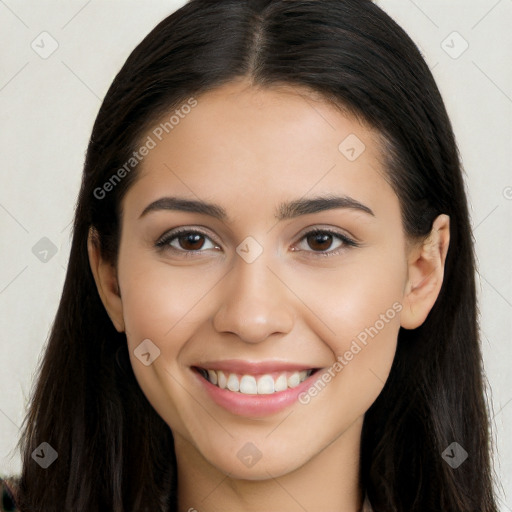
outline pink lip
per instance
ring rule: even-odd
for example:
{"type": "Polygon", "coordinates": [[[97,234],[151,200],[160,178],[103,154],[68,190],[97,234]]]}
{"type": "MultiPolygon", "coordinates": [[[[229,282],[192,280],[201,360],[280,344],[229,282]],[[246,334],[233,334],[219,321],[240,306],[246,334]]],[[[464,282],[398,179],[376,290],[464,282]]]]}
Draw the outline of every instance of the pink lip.
{"type": "MultiPolygon", "coordinates": [[[[311,385],[311,379],[319,377],[316,371],[295,388],[289,388],[283,391],[265,395],[249,395],[220,388],[207,380],[197,370],[193,370],[193,373],[204,388],[211,399],[218,405],[236,415],[255,418],[262,417],[277,413],[296,402],[300,394],[308,389],[311,385]]],[[[281,371],[287,371],[281,367],[281,371]]],[[[222,369],[216,366],[215,369],[222,369]]],[[[300,369],[305,369],[302,365],[300,369]]]]}
{"type": "Polygon", "coordinates": [[[316,367],[309,364],[291,363],[276,361],[272,361],[250,362],[242,360],[234,360],[211,361],[203,362],[194,366],[196,366],[204,369],[221,370],[229,373],[254,375],[277,372],[309,370],[316,367]]]}

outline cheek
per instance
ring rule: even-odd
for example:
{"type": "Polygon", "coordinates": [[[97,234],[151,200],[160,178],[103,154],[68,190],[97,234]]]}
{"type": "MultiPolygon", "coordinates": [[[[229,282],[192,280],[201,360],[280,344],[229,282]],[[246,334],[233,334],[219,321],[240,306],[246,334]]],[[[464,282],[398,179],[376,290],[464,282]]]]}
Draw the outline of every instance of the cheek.
{"type": "Polygon", "coordinates": [[[187,342],[192,336],[199,320],[199,315],[205,314],[201,307],[201,298],[212,286],[204,273],[201,281],[193,271],[175,268],[165,264],[127,244],[120,254],[118,271],[123,305],[123,314],[131,364],[138,383],[144,394],[153,407],[167,423],[179,432],[186,432],[185,424],[181,418],[180,407],[190,399],[182,384],[180,362],[187,342]],[[141,354],[150,352],[150,363],[146,365],[141,354]]]}
{"type": "Polygon", "coordinates": [[[123,305],[123,314],[128,337],[134,342],[139,338],[153,338],[162,342],[162,350],[175,351],[180,347],[167,341],[178,339],[177,333],[192,328],[194,323],[204,311],[204,304],[202,298],[214,293],[215,284],[219,278],[216,271],[194,270],[192,266],[173,267],[142,253],[137,258],[137,253],[133,251],[134,256],[121,257],[119,263],[119,274],[123,305]]]}
{"type": "MultiPolygon", "coordinates": [[[[400,257],[396,250],[391,253],[369,253],[359,258],[347,259],[345,264],[315,277],[303,276],[296,281],[298,294],[307,298],[306,303],[311,311],[309,325],[314,325],[319,336],[332,353],[333,363],[323,374],[323,381],[333,382],[338,397],[351,410],[365,411],[380,393],[389,374],[395,355],[397,338],[400,326],[400,313],[402,309],[403,289],[406,273],[405,259],[400,257]]],[[[316,386],[321,389],[323,384],[316,386]]],[[[327,394],[322,394],[327,400],[327,394]]],[[[309,397],[304,397],[306,403],[309,397]]]]}
{"type": "Polygon", "coordinates": [[[318,326],[322,339],[328,343],[335,354],[341,353],[348,349],[347,342],[358,337],[363,344],[369,330],[375,335],[375,327],[382,334],[381,338],[391,338],[398,332],[404,285],[407,273],[405,258],[400,256],[396,250],[386,252],[379,250],[355,253],[335,267],[320,270],[316,269],[305,272],[294,271],[287,276],[288,282],[293,283],[293,289],[309,308],[311,317],[318,326]]]}
{"type": "Polygon", "coordinates": [[[221,269],[199,270],[191,266],[173,267],[155,259],[155,257],[127,244],[120,253],[118,268],[123,306],[123,314],[131,364],[140,387],[153,406],[170,425],[180,431],[184,428],[180,418],[180,405],[188,402],[189,398],[187,392],[180,383],[190,348],[188,341],[197,335],[198,326],[204,325],[212,313],[212,305],[218,301],[218,283],[222,276],[221,269]],[[149,349],[151,359],[156,354],[154,362],[146,366],[139,357],[149,349]],[[149,339],[151,344],[141,342],[149,339]]]}

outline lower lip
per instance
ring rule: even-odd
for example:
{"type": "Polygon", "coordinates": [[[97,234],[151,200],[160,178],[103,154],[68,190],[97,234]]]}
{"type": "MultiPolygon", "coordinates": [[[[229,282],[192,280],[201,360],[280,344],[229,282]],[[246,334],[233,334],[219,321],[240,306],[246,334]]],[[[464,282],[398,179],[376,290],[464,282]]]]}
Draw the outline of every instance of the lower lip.
{"type": "Polygon", "coordinates": [[[218,405],[234,414],[246,417],[258,417],[267,416],[281,411],[296,402],[300,394],[308,389],[312,384],[311,380],[317,378],[320,370],[316,371],[295,388],[289,388],[286,390],[269,394],[257,395],[245,394],[238,392],[233,392],[226,389],[222,389],[208,381],[197,370],[192,370],[201,383],[212,400],[218,405]]]}

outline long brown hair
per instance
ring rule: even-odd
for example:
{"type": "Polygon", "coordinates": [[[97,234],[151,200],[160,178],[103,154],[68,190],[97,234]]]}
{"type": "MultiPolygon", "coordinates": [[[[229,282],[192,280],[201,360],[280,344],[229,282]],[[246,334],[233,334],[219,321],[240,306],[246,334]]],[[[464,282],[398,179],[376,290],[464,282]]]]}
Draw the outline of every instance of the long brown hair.
{"type": "Polygon", "coordinates": [[[461,167],[451,125],[434,79],[414,43],[394,21],[369,0],[216,0],[193,0],[161,22],[133,51],[111,85],[98,114],[89,144],[74,221],[72,247],[61,300],[42,361],[20,439],[23,461],[19,490],[20,506],[28,511],[170,511],[176,508],[176,463],[171,430],[150,405],[138,385],[129,362],[125,334],[116,332],[99,298],[88,261],[87,242],[89,227],[95,227],[103,256],[116,264],[120,230],[121,201],[138,174],[136,167],[105,195],[97,192],[130,157],[150,124],[192,97],[244,75],[258,85],[289,84],[310,88],[360,117],[380,132],[387,143],[387,175],[400,201],[404,229],[409,237],[426,237],[437,214],[450,215],[451,238],[441,293],[423,325],[413,330],[400,329],[396,356],[385,388],[365,415],[361,449],[361,481],[376,512],[496,512],[489,453],[490,437],[478,333],[473,244],[461,167]],[[45,470],[35,463],[30,454],[44,441],[58,452],[58,459],[45,470]],[[455,469],[441,455],[455,441],[469,454],[468,460],[455,469]]]}

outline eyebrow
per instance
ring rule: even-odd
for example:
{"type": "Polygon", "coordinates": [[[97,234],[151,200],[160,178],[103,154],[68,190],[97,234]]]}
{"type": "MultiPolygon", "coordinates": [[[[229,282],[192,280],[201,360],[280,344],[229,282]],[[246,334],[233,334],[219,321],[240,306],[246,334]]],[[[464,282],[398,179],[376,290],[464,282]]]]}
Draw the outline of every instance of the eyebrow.
{"type": "MultiPolygon", "coordinates": [[[[319,196],[321,197],[303,198],[285,203],[279,205],[275,216],[279,221],[288,219],[292,219],[302,215],[311,214],[333,209],[343,208],[357,210],[368,214],[375,217],[374,212],[367,206],[349,196],[319,196]]],[[[206,214],[222,221],[227,221],[228,217],[227,213],[221,206],[208,202],[177,197],[163,197],[147,205],[139,217],[139,219],[151,212],[166,210],[170,210],[206,214]]]]}

